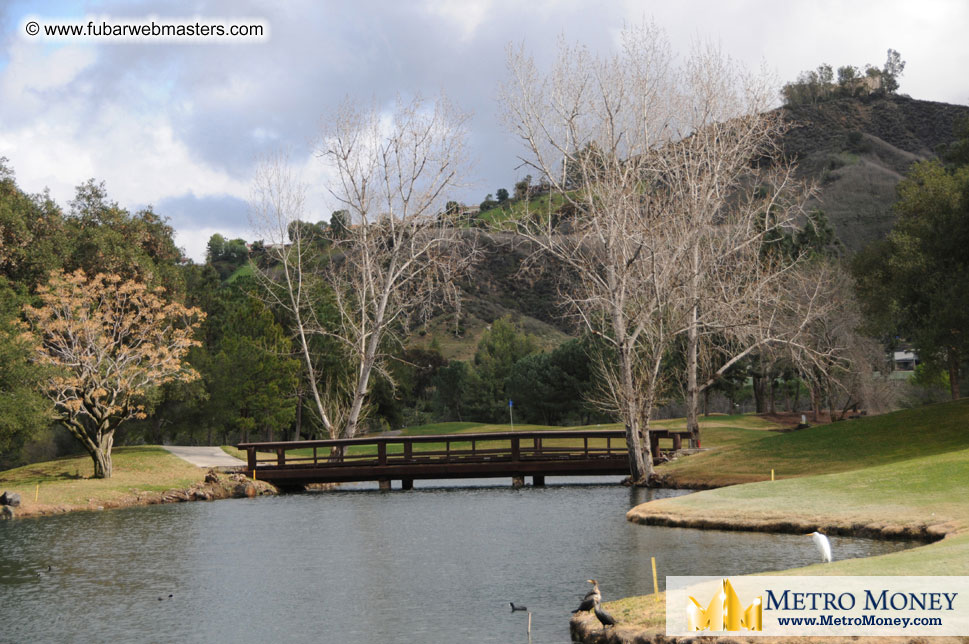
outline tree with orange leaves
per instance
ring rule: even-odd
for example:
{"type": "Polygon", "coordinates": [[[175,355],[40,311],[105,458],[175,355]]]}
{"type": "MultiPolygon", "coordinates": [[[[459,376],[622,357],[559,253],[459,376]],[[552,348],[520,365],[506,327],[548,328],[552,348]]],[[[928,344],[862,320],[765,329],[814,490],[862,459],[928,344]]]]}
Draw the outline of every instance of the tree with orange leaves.
{"type": "Polygon", "coordinates": [[[111,451],[115,431],[127,419],[145,417],[144,395],[151,389],[173,380],[191,381],[199,376],[183,359],[191,347],[199,344],[192,336],[204,316],[200,310],[164,300],[164,289],[100,273],[91,278],[80,270],[70,274],[54,270],[47,284],[38,288],[39,307],[24,307],[29,329],[27,334],[35,348],[37,362],[54,367],[53,376],[48,379],[46,393],[54,401],[58,419],[81,443],[94,460],[94,478],[106,478],[112,475],[111,451]]]}

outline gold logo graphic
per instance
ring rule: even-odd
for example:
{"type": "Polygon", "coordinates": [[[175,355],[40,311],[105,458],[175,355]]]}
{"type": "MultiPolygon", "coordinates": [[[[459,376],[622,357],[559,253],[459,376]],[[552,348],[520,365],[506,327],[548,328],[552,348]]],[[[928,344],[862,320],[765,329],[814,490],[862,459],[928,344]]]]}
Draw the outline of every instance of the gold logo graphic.
{"type": "Polygon", "coordinates": [[[720,591],[716,593],[705,610],[697,600],[691,596],[687,604],[688,627],[690,631],[708,630],[713,631],[738,631],[742,630],[757,631],[762,631],[762,597],[759,596],[744,610],[739,598],[729,580],[723,578],[720,591]]]}

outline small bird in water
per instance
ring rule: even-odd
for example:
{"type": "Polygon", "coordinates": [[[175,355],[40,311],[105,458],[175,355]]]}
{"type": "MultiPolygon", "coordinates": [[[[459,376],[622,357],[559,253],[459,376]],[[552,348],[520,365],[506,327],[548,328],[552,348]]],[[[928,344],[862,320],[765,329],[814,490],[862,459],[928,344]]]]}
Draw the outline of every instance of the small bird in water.
{"type": "Polygon", "coordinates": [[[603,629],[608,626],[616,626],[616,620],[608,613],[602,609],[600,604],[597,600],[594,605],[594,612],[596,617],[603,627],[603,629]]]}
{"type": "MultiPolygon", "coordinates": [[[[164,601],[166,598],[164,597],[158,597],[158,601],[164,601]]],[[[173,594],[169,594],[167,598],[168,600],[169,599],[173,598],[173,594]]]]}
{"type": "Polygon", "coordinates": [[[599,589],[597,580],[593,579],[590,579],[586,582],[593,584],[593,588],[584,597],[578,608],[572,611],[573,614],[586,611],[592,610],[595,604],[601,600],[601,594],[599,589]]]}
{"type": "Polygon", "coordinates": [[[823,562],[832,562],[832,555],[830,543],[827,537],[818,530],[807,535],[812,537],[813,542],[821,555],[823,562]]]}
{"type": "Polygon", "coordinates": [[[526,611],[528,610],[526,606],[516,606],[513,602],[509,602],[511,607],[511,611],[513,612],[518,611],[526,611]]]}

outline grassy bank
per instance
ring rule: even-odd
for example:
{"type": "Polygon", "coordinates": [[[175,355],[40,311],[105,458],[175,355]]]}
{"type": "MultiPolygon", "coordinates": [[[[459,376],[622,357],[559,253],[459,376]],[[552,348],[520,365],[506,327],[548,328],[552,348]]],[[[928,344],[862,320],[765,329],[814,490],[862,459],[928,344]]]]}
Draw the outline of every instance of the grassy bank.
{"type": "Polygon", "coordinates": [[[664,466],[659,470],[671,483],[689,486],[695,484],[724,485],[769,480],[772,468],[777,478],[794,477],[840,472],[887,464],[969,448],[969,399],[952,403],[945,403],[878,416],[839,422],[783,434],[773,432],[762,434],[754,440],[720,443],[712,436],[703,436],[704,446],[721,448],[664,466]]]}
{"type": "Polygon", "coordinates": [[[112,451],[113,475],[106,479],[94,479],[91,457],[84,455],[67,457],[47,462],[34,464],[0,472],[0,491],[7,490],[21,495],[21,507],[14,509],[18,516],[31,516],[71,511],[121,507],[166,501],[169,495],[174,500],[186,500],[185,494],[176,494],[202,485],[207,473],[206,469],[197,467],[156,446],[117,447],[112,451]]]}
{"type": "MultiPolygon", "coordinates": [[[[670,481],[720,485],[746,483],[643,504],[627,513],[629,520],[651,524],[749,530],[808,532],[820,528],[831,533],[892,535],[942,539],[924,546],[871,558],[840,560],[834,551],[835,561],[781,572],[802,575],[969,575],[969,428],[969,401],[964,400],[857,420],[836,423],[790,433],[774,433],[740,443],[722,445],[717,449],[659,467],[670,481]],[[780,480],[769,481],[771,468],[780,480]]],[[[665,603],[650,595],[609,602],[605,607],[632,631],[665,631],[665,603]]]]}

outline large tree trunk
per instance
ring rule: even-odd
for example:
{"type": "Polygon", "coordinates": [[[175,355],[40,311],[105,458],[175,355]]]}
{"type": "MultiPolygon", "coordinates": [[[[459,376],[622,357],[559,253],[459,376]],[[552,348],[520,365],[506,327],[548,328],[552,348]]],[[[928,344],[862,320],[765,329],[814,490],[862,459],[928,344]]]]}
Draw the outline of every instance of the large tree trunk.
{"type": "Polygon", "coordinates": [[[766,401],[765,388],[765,378],[761,375],[755,373],[752,376],[752,386],[755,403],[755,409],[756,413],[764,413],[766,408],[765,399],[766,401]]]}
{"type": "Polygon", "coordinates": [[[690,434],[689,444],[691,448],[697,448],[700,443],[700,431],[698,419],[699,397],[699,392],[697,380],[697,373],[698,331],[696,327],[697,317],[696,304],[692,310],[692,318],[688,333],[687,368],[687,430],[690,434]]]}
{"type": "Polygon", "coordinates": [[[99,442],[91,453],[94,464],[94,478],[100,479],[112,477],[112,462],[111,451],[113,444],[113,438],[114,430],[103,433],[99,442]]]}
{"type": "Polygon", "coordinates": [[[111,450],[113,445],[114,429],[103,429],[111,425],[105,420],[100,431],[92,430],[89,434],[88,427],[78,419],[62,418],[61,421],[63,425],[82,445],[92,458],[94,466],[94,478],[109,478],[112,474],[111,450]]]}
{"type": "Polygon", "coordinates": [[[653,474],[652,457],[649,445],[649,431],[641,432],[634,422],[625,426],[627,447],[629,458],[631,483],[636,484],[645,484],[653,474]]]}
{"type": "Polygon", "coordinates": [[[694,244],[692,256],[691,294],[693,299],[688,330],[687,365],[687,430],[690,434],[689,444],[692,449],[700,446],[700,430],[698,420],[699,394],[697,379],[698,363],[698,296],[699,248],[694,244]]]}
{"type": "MultiPolygon", "coordinates": [[[[356,434],[364,401],[369,391],[369,379],[376,361],[378,350],[383,333],[384,318],[390,294],[393,290],[393,284],[385,284],[383,292],[373,320],[373,330],[364,347],[363,358],[359,368],[359,375],[346,425],[342,434],[342,438],[353,438],[356,434]]],[[[396,262],[392,260],[389,272],[393,272],[396,262]]]]}
{"type": "Polygon", "coordinates": [[[637,485],[645,485],[654,474],[648,427],[640,427],[638,408],[635,402],[638,393],[635,388],[630,359],[625,350],[620,350],[620,356],[624,393],[625,423],[627,447],[629,459],[631,482],[637,485]]]}
{"type": "Polygon", "coordinates": [[[775,395],[776,389],[775,384],[775,375],[774,371],[771,367],[767,372],[767,382],[768,404],[768,413],[772,415],[776,413],[775,400],[775,395]]]}
{"type": "Polygon", "coordinates": [[[820,386],[816,381],[812,381],[810,388],[813,422],[817,423],[820,422],[821,404],[821,395],[820,386]]]}
{"type": "Polygon", "coordinates": [[[835,411],[834,390],[831,383],[830,379],[826,379],[826,384],[827,400],[829,415],[829,422],[833,422],[836,420],[835,415],[835,411]]]}

